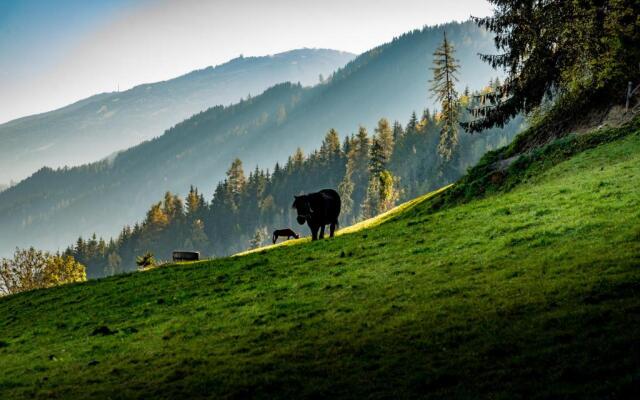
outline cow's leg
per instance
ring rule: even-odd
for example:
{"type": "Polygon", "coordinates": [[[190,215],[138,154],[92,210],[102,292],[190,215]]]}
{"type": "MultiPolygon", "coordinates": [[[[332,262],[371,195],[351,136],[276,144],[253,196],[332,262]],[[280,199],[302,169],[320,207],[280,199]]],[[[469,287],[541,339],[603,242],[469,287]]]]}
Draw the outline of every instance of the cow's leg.
{"type": "Polygon", "coordinates": [[[330,237],[334,237],[334,236],[336,225],[335,223],[331,223],[330,226],[330,237]]]}
{"type": "Polygon", "coordinates": [[[312,235],[312,241],[314,241],[318,239],[318,227],[316,226],[311,226],[310,224],[310,227],[312,235]]]}
{"type": "Polygon", "coordinates": [[[321,225],[320,230],[320,234],[319,238],[322,239],[324,238],[325,226],[326,225],[321,225]]]}

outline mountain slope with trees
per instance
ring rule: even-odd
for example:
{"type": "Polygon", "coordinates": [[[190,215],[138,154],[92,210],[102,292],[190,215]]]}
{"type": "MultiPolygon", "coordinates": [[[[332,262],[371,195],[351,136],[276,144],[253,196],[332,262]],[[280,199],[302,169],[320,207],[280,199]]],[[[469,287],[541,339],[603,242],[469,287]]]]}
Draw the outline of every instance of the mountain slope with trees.
{"type": "MultiPolygon", "coordinates": [[[[257,168],[246,171],[240,159],[235,159],[228,168],[225,179],[217,184],[211,201],[196,187],[191,187],[185,198],[168,192],[149,208],[144,219],[138,223],[123,227],[118,236],[107,241],[94,235],[78,239],[64,252],[87,265],[90,278],[134,270],[139,255],[151,252],[160,260],[168,260],[175,249],[198,251],[205,257],[219,257],[262,245],[272,231],[284,227],[292,227],[304,236],[308,235],[308,227],[297,225],[291,205],[295,195],[317,191],[324,188],[337,188],[342,200],[340,224],[346,226],[389,210],[398,203],[445,185],[459,177],[487,151],[508,144],[520,130],[521,118],[504,128],[488,130],[477,136],[462,132],[455,134],[458,145],[452,151],[455,156],[447,160],[439,154],[442,131],[447,125],[439,114],[432,115],[427,110],[419,120],[414,113],[405,126],[397,121],[393,124],[382,118],[371,134],[365,127],[360,127],[357,134],[346,137],[341,143],[338,133],[331,128],[318,149],[306,155],[299,149],[282,165],[277,163],[271,171],[257,168]]],[[[471,93],[456,100],[457,106],[473,107],[477,103],[471,93]]],[[[458,110],[461,117],[470,118],[468,111],[458,110]]],[[[496,86],[487,86],[481,93],[490,93],[496,86]]]]}
{"type": "Polygon", "coordinates": [[[57,110],[14,120],[0,125],[0,183],[7,183],[25,178],[44,166],[52,167],[73,166],[95,161],[160,135],[169,127],[197,113],[219,104],[226,105],[234,103],[249,95],[257,95],[275,84],[288,81],[309,85],[317,84],[319,76],[327,76],[353,59],[355,55],[340,51],[320,49],[300,49],[269,56],[257,57],[240,57],[223,64],[194,71],[179,77],[165,81],[140,85],[125,91],[98,94],[57,110]]]}
{"type": "Polygon", "coordinates": [[[56,170],[44,168],[20,184],[0,193],[0,254],[7,254],[16,246],[34,246],[47,249],[63,249],[80,234],[86,238],[95,232],[102,236],[116,235],[122,226],[141,219],[149,204],[162,197],[165,192],[186,193],[191,185],[197,185],[209,198],[232,160],[239,157],[247,166],[267,166],[282,162],[298,148],[318,149],[327,130],[333,127],[343,136],[356,132],[359,125],[373,127],[382,116],[390,121],[406,119],[413,109],[419,111],[431,105],[427,89],[433,53],[441,41],[444,30],[456,47],[461,66],[460,82],[474,88],[485,87],[488,78],[496,73],[478,59],[477,53],[492,50],[491,35],[470,22],[449,24],[413,31],[362,55],[313,88],[304,88],[295,84],[282,84],[268,90],[263,94],[227,107],[214,107],[176,125],[160,137],[120,153],[112,159],[79,167],[56,170]]]}

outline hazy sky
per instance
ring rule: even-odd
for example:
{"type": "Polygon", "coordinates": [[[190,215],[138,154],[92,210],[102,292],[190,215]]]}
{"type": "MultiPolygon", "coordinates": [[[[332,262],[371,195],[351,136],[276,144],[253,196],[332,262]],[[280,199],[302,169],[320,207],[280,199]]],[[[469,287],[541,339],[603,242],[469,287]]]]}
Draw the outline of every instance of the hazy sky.
{"type": "Polygon", "coordinates": [[[51,110],[96,93],[127,89],[141,83],[168,79],[193,70],[222,63],[241,54],[246,56],[271,54],[302,47],[327,48],[360,53],[414,28],[490,14],[490,6],[483,0],[224,0],[0,0],[0,122],[35,113],[51,110]]]}

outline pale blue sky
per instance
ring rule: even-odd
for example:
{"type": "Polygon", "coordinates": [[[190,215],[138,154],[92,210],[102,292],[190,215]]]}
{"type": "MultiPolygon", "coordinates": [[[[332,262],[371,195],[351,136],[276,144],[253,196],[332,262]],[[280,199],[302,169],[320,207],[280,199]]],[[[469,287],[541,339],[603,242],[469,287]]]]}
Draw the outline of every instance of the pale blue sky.
{"type": "Polygon", "coordinates": [[[190,0],[0,0],[0,122],[35,113],[51,110],[96,93],[113,91],[119,86],[121,90],[142,83],[168,79],[199,68],[222,63],[239,55],[265,55],[302,47],[321,47],[360,53],[414,28],[489,14],[491,10],[485,0],[459,0],[447,2],[439,0],[190,0]]]}

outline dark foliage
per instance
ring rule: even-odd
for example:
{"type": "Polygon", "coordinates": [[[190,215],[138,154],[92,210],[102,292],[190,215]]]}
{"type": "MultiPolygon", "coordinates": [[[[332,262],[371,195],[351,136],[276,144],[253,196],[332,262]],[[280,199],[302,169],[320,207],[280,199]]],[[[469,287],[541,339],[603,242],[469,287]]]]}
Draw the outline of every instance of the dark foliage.
{"type": "Polygon", "coordinates": [[[546,121],[553,123],[538,132],[539,136],[554,134],[553,130],[565,130],[591,110],[623,102],[627,81],[640,81],[640,2],[635,0],[539,1],[490,0],[496,12],[490,17],[476,19],[477,23],[494,33],[498,54],[486,54],[481,57],[494,67],[504,69],[508,75],[501,87],[497,105],[486,110],[485,117],[464,126],[473,132],[496,126],[502,126],[510,119],[517,115],[534,111],[547,97],[558,99],[568,95],[569,101],[560,102],[558,111],[549,115],[546,121]]]}

